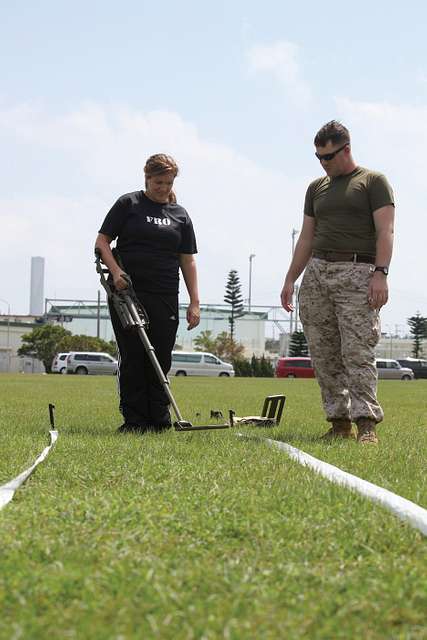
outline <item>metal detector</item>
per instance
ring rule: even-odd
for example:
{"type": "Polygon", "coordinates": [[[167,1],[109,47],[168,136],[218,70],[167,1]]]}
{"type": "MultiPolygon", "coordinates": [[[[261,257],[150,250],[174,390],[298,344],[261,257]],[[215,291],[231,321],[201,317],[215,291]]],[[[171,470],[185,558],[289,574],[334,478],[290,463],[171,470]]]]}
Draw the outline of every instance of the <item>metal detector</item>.
{"type": "MultiPolygon", "coordinates": [[[[112,303],[124,329],[137,332],[154,369],[172,406],[177,419],[174,423],[176,431],[189,431],[215,429],[228,429],[231,424],[220,424],[197,426],[193,426],[191,422],[184,420],[170,389],[170,384],[161,367],[155,354],[154,348],[150,342],[146,332],[149,322],[148,316],[144,308],[139,301],[134,290],[131,279],[128,274],[123,273],[122,277],[127,281],[127,289],[117,290],[110,279],[105,278],[105,274],[111,275],[109,270],[102,263],[102,257],[99,249],[95,247],[96,269],[100,277],[101,284],[105,290],[108,298],[112,303]]],[[[115,253],[116,260],[120,257],[115,253]]]]}
{"type": "Polygon", "coordinates": [[[279,426],[286,399],[285,394],[266,396],[260,416],[250,416],[238,417],[233,410],[229,410],[230,427],[248,425],[248,426],[269,427],[279,426]]]}

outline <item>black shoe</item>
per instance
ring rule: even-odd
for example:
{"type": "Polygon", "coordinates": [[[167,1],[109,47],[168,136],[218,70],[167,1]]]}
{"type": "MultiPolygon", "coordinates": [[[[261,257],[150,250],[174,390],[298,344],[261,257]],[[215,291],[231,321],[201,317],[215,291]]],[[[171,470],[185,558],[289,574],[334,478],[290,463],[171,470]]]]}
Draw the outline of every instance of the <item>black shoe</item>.
{"type": "Polygon", "coordinates": [[[146,431],[146,427],[144,427],[138,424],[132,423],[126,423],[126,422],[120,426],[117,431],[120,433],[138,432],[139,433],[144,432],[146,431]]]}

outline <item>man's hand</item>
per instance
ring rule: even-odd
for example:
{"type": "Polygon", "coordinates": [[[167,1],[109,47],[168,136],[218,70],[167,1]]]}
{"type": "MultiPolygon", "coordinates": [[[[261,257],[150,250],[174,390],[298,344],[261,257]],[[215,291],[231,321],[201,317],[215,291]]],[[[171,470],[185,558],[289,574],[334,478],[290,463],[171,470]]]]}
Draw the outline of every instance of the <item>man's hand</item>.
{"type": "Polygon", "coordinates": [[[187,319],[188,325],[187,330],[190,330],[194,328],[199,324],[200,320],[200,308],[199,304],[195,303],[190,303],[187,309],[187,319]]]}
{"type": "Polygon", "coordinates": [[[368,290],[368,300],[369,306],[373,309],[379,309],[387,303],[388,299],[388,289],[387,278],[381,271],[376,271],[373,275],[370,282],[368,290]]]}
{"type": "Polygon", "coordinates": [[[284,309],[289,312],[294,311],[294,307],[292,303],[294,290],[294,282],[290,281],[286,279],[283,287],[281,293],[281,302],[284,309]]]}

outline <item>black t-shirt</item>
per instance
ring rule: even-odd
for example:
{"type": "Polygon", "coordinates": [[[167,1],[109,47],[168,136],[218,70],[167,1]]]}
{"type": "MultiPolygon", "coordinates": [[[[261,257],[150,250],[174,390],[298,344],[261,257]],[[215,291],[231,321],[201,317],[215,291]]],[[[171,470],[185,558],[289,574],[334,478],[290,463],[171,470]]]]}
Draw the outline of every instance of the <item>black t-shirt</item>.
{"type": "Polygon", "coordinates": [[[191,220],[186,210],[178,204],[161,204],[150,200],[142,190],[122,195],[108,213],[99,231],[113,240],[117,238],[117,250],[122,260],[125,271],[130,275],[135,289],[155,293],[177,293],[179,284],[179,254],[192,254],[197,253],[196,241],[191,220]]]}

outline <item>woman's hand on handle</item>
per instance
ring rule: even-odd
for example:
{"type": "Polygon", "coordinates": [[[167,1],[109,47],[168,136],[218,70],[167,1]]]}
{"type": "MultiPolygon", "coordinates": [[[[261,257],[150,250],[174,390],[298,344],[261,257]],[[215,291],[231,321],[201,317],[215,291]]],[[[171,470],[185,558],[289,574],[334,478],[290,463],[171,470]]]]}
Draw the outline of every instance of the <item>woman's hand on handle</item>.
{"type": "Polygon", "coordinates": [[[118,291],[123,290],[128,288],[128,283],[124,277],[123,276],[123,275],[127,275],[122,271],[118,271],[113,274],[112,273],[114,286],[118,291]]]}
{"type": "Polygon", "coordinates": [[[95,247],[98,251],[103,262],[109,270],[113,279],[114,287],[118,290],[123,290],[127,288],[128,284],[126,280],[123,276],[125,273],[117,263],[112,253],[110,245],[112,240],[109,236],[99,233],[96,240],[95,247]]]}

